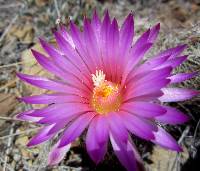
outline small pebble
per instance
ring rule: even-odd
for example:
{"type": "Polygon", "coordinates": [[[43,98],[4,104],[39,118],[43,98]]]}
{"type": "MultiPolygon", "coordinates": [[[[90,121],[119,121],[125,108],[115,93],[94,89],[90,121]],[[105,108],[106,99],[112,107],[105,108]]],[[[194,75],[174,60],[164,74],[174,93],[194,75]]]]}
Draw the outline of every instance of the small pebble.
{"type": "Polygon", "coordinates": [[[14,154],[14,157],[13,157],[16,162],[17,162],[21,159],[21,155],[17,154],[14,154]]]}

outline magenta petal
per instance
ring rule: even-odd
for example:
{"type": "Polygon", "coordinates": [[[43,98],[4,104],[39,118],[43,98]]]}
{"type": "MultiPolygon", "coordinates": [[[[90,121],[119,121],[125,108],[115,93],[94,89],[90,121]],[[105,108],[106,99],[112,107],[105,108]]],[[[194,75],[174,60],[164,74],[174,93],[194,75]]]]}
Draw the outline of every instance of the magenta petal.
{"type": "Polygon", "coordinates": [[[53,147],[50,152],[48,158],[48,165],[55,165],[59,163],[64,157],[69,150],[71,146],[71,144],[69,144],[61,148],[58,148],[58,146],[60,142],[58,141],[53,147]]]}
{"type": "Polygon", "coordinates": [[[56,133],[63,129],[67,126],[68,123],[69,125],[69,121],[70,122],[75,118],[78,116],[74,115],[72,116],[62,120],[57,120],[57,121],[52,128],[48,131],[47,135],[55,134],[56,133]]]}
{"type": "Polygon", "coordinates": [[[85,44],[83,36],[83,33],[81,32],[80,31],[73,22],[70,22],[70,25],[71,35],[79,55],[83,61],[86,65],[89,70],[90,73],[94,73],[95,71],[95,64],[94,66],[91,60],[90,56],[88,56],[88,54],[86,50],[85,44]],[[89,61],[88,59],[89,57],[89,61]]]}
{"type": "Polygon", "coordinates": [[[128,75],[138,62],[142,59],[145,54],[149,49],[152,45],[152,43],[145,43],[147,44],[143,44],[140,48],[134,49],[133,47],[130,52],[129,56],[127,60],[128,63],[126,64],[123,75],[122,84],[124,84],[126,80],[128,75]]]}
{"type": "MultiPolygon", "coordinates": [[[[61,52],[56,49],[54,49],[56,48],[42,39],[40,39],[40,42],[42,46],[44,49],[54,61],[55,63],[63,69],[69,68],[74,71],[73,66],[72,68],[72,64],[70,64],[70,62],[63,56],[61,52]]],[[[57,39],[58,43],[61,43],[58,41],[57,39]]]]}
{"type": "Polygon", "coordinates": [[[100,20],[96,10],[94,10],[93,16],[91,22],[91,24],[93,28],[94,31],[95,29],[95,34],[98,42],[99,39],[100,41],[100,34],[101,24],[101,20],[100,20]]]}
{"type": "Polygon", "coordinates": [[[39,144],[50,139],[54,136],[54,134],[48,135],[47,134],[49,130],[53,127],[53,125],[49,125],[44,127],[36,134],[38,135],[36,135],[32,138],[31,139],[28,143],[27,146],[34,146],[39,144]]]}
{"type": "Polygon", "coordinates": [[[105,144],[106,140],[107,141],[109,134],[109,129],[107,120],[106,116],[97,116],[96,119],[96,133],[95,133],[97,140],[101,147],[102,144],[105,144]]]}
{"type": "Polygon", "coordinates": [[[110,69],[112,81],[115,82],[119,81],[120,77],[121,70],[118,64],[120,60],[124,60],[119,57],[119,50],[120,52],[119,45],[119,30],[117,20],[114,18],[111,24],[108,35],[108,42],[109,46],[108,55],[108,62],[110,69]]]}
{"type": "Polygon", "coordinates": [[[150,29],[150,34],[149,35],[148,42],[154,43],[154,42],[156,39],[158,35],[160,28],[160,23],[157,24],[153,27],[150,29]]]}
{"type": "Polygon", "coordinates": [[[58,92],[62,92],[64,93],[69,92],[73,94],[73,93],[79,95],[83,95],[81,96],[87,97],[88,94],[86,92],[79,90],[76,88],[68,85],[60,81],[53,80],[37,76],[30,75],[19,73],[17,73],[17,76],[22,80],[28,83],[41,88],[58,92]]]}
{"type": "Polygon", "coordinates": [[[109,63],[108,57],[109,47],[108,41],[109,37],[109,28],[111,27],[111,23],[110,18],[108,11],[106,11],[104,17],[101,27],[100,34],[100,51],[102,60],[104,67],[104,72],[108,73],[107,74],[107,77],[110,77],[110,72],[111,74],[109,63]]]}
{"type": "Polygon", "coordinates": [[[134,25],[133,14],[130,13],[125,20],[121,28],[119,33],[120,37],[120,41],[119,39],[120,45],[120,54],[124,56],[125,56],[132,44],[132,40],[134,35],[134,25]]]}
{"type": "MultiPolygon", "coordinates": [[[[54,110],[53,109],[47,113],[46,111],[43,112],[46,112],[46,115],[43,114],[45,113],[39,112],[44,115],[44,118],[38,121],[38,123],[47,124],[55,123],[59,120],[66,120],[70,119],[71,121],[71,117],[78,116],[84,113],[86,113],[92,110],[86,105],[87,106],[76,105],[76,107],[72,105],[70,106],[64,105],[66,104],[61,104],[59,108],[58,106],[60,105],[54,105],[58,108],[54,110]]],[[[38,111],[37,115],[39,113],[38,111]]]]}
{"type": "Polygon", "coordinates": [[[128,99],[140,96],[161,90],[164,87],[171,82],[169,81],[171,80],[165,79],[162,79],[154,81],[149,81],[147,85],[147,83],[136,85],[136,87],[134,87],[128,91],[127,90],[124,98],[124,101],[128,100],[128,99]]]}
{"type": "Polygon", "coordinates": [[[169,83],[177,83],[193,78],[195,76],[197,76],[198,72],[194,72],[192,73],[179,73],[169,77],[169,79],[172,81],[169,83]]]}
{"type": "Polygon", "coordinates": [[[93,62],[92,62],[93,64],[96,68],[101,66],[100,63],[101,62],[100,57],[99,49],[97,45],[97,41],[95,35],[95,29],[94,31],[89,21],[87,20],[89,19],[85,19],[84,22],[83,39],[84,37],[85,42],[85,46],[87,53],[88,51],[88,56],[90,56],[90,57],[93,62]]]}
{"type": "Polygon", "coordinates": [[[26,121],[37,122],[42,118],[38,117],[28,115],[31,114],[37,111],[38,110],[31,109],[33,110],[26,111],[21,113],[16,116],[17,119],[25,120],[26,121]]]}
{"type": "Polygon", "coordinates": [[[158,127],[149,121],[143,118],[140,118],[132,114],[125,112],[120,112],[120,116],[122,121],[128,130],[132,133],[141,138],[145,139],[150,140],[154,138],[153,131],[156,131],[158,127]]]}
{"type": "Polygon", "coordinates": [[[134,78],[139,78],[144,75],[148,73],[152,70],[158,66],[159,66],[165,62],[170,56],[171,55],[166,55],[168,56],[158,57],[160,58],[155,58],[155,57],[146,61],[145,63],[140,65],[132,71],[129,77],[130,79],[136,77],[134,78]]]}
{"type": "MultiPolygon", "coordinates": [[[[86,82],[88,78],[86,75],[83,74],[90,74],[87,67],[84,62],[80,57],[76,50],[71,47],[70,45],[59,32],[54,32],[55,37],[60,49],[64,55],[64,56],[56,54],[54,54],[58,56],[57,57],[55,60],[59,66],[60,66],[65,70],[71,73],[72,72],[75,76],[79,75],[80,78],[83,79],[83,77],[86,82]],[[81,65],[81,70],[80,70],[79,66],[80,67],[81,65]]],[[[55,51],[51,52],[53,53],[53,54],[57,52],[55,51]]],[[[87,81],[86,83],[89,85],[87,81]]]]}
{"type": "Polygon", "coordinates": [[[157,80],[163,79],[167,78],[170,74],[172,70],[172,67],[167,67],[165,68],[161,68],[163,69],[149,71],[148,73],[142,74],[141,74],[137,77],[133,77],[133,79],[129,80],[130,81],[126,84],[128,89],[134,89],[132,88],[138,86],[142,84],[146,84],[148,82],[157,82],[157,80]]]}
{"type": "Polygon", "coordinates": [[[156,68],[157,69],[159,69],[165,67],[172,66],[170,67],[175,68],[185,61],[187,58],[186,54],[185,56],[178,57],[167,60],[165,63],[156,68]]]}
{"type": "Polygon", "coordinates": [[[39,52],[36,51],[32,49],[32,51],[31,49],[32,53],[36,59],[39,64],[44,68],[50,72],[51,72],[59,77],[64,78],[66,78],[66,73],[63,72],[63,70],[59,69],[54,62],[39,52]]]}
{"type": "Polygon", "coordinates": [[[107,116],[109,127],[112,133],[113,134],[118,136],[118,139],[119,137],[121,141],[126,142],[127,142],[128,138],[128,132],[124,124],[122,119],[120,117],[120,113],[116,113],[112,112],[114,113],[109,113],[109,115],[107,116]]]}
{"type": "Polygon", "coordinates": [[[165,108],[167,112],[164,114],[160,116],[158,116],[155,118],[157,121],[169,124],[181,124],[188,121],[189,119],[189,117],[178,110],[177,109],[166,106],[163,106],[163,108],[165,108]]]}
{"type": "Polygon", "coordinates": [[[160,101],[163,102],[173,102],[182,101],[190,99],[195,96],[199,94],[199,92],[195,90],[180,88],[163,88],[162,90],[164,94],[164,95],[159,98],[160,101]]]}
{"type": "Polygon", "coordinates": [[[158,131],[156,132],[154,132],[155,138],[154,140],[151,140],[152,142],[161,146],[167,149],[169,149],[174,150],[179,152],[183,150],[182,149],[178,144],[174,138],[163,129],[160,127],[158,127],[158,131]]]}
{"type": "Polygon", "coordinates": [[[133,101],[135,102],[125,103],[121,106],[121,109],[137,115],[140,116],[148,118],[153,118],[157,116],[163,115],[166,111],[164,108],[157,104],[152,103],[148,102],[141,102],[133,101]]]}
{"type": "Polygon", "coordinates": [[[160,98],[163,94],[164,93],[160,90],[156,90],[158,91],[148,92],[147,93],[136,96],[133,95],[131,98],[131,96],[127,96],[127,99],[124,99],[124,102],[140,101],[156,101],[159,96],[160,98]]]}
{"type": "Polygon", "coordinates": [[[53,94],[46,94],[31,96],[23,97],[19,99],[26,103],[35,104],[44,104],[61,103],[74,102],[81,103],[88,102],[88,100],[83,98],[79,96],[73,95],[64,94],[60,93],[57,93],[53,94]]]}
{"type": "Polygon", "coordinates": [[[111,133],[110,136],[111,143],[114,151],[119,160],[124,167],[129,171],[135,171],[137,170],[135,154],[134,155],[134,150],[132,145],[129,141],[126,143],[122,142],[120,138],[121,137],[115,136],[115,135],[111,133]]]}
{"type": "Polygon", "coordinates": [[[68,32],[67,33],[67,28],[62,24],[61,24],[58,30],[59,30],[59,31],[66,40],[70,45],[71,47],[75,48],[75,46],[73,42],[72,38],[68,32]]]}
{"type": "Polygon", "coordinates": [[[73,141],[79,136],[80,136],[82,132],[83,132],[90,122],[95,115],[95,113],[90,113],[92,112],[85,114],[84,114],[77,118],[72,124],[67,127],[62,136],[61,139],[59,146],[59,148],[60,148],[67,145],[68,144],[73,141]]]}
{"type": "Polygon", "coordinates": [[[108,137],[106,141],[104,139],[104,142],[100,145],[96,136],[95,137],[96,131],[96,125],[97,121],[95,117],[91,122],[89,127],[88,130],[86,138],[86,145],[88,153],[93,161],[97,164],[102,160],[106,152],[107,147],[107,143],[108,137]]]}
{"type": "Polygon", "coordinates": [[[170,55],[170,57],[171,59],[176,57],[182,53],[183,51],[187,46],[188,45],[179,45],[173,48],[168,49],[158,54],[156,57],[158,57],[158,58],[163,56],[170,55]]]}
{"type": "Polygon", "coordinates": [[[48,119],[53,118],[51,119],[58,117],[59,119],[59,117],[63,118],[71,116],[74,114],[79,114],[83,113],[87,111],[91,111],[90,107],[89,106],[85,104],[69,103],[63,103],[59,104],[53,104],[41,109],[38,109],[34,111],[28,113],[27,115],[37,117],[42,117],[48,119]]]}

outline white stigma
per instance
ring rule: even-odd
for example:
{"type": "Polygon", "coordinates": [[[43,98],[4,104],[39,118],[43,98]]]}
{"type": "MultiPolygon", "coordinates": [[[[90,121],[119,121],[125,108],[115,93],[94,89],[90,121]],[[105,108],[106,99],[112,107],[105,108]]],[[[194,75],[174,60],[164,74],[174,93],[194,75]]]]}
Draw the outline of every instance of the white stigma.
{"type": "Polygon", "coordinates": [[[92,74],[92,79],[95,86],[98,87],[105,81],[105,75],[102,70],[96,70],[96,74],[92,74]]]}

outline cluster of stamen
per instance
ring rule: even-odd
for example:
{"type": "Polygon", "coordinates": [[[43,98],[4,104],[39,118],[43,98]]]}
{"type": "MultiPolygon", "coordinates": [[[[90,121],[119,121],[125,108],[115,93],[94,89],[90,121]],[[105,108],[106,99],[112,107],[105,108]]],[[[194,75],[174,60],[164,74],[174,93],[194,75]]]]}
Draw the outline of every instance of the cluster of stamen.
{"type": "Polygon", "coordinates": [[[96,74],[92,74],[92,78],[94,85],[93,93],[92,96],[91,101],[91,105],[96,112],[100,114],[106,114],[113,111],[117,111],[119,109],[121,102],[121,96],[119,90],[119,85],[115,83],[105,80],[105,74],[102,72],[104,71],[98,70],[100,71],[96,71],[96,74]]]}

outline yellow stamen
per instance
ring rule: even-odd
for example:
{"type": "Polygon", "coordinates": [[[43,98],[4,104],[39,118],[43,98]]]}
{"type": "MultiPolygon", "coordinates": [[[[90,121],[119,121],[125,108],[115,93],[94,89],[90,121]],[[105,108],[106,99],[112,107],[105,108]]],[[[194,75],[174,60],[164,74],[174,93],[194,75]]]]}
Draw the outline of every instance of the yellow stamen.
{"type": "Polygon", "coordinates": [[[102,72],[104,71],[98,70],[100,71],[96,71],[96,75],[92,74],[92,79],[94,83],[95,88],[94,86],[93,93],[91,99],[91,105],[96,112],[100,114],[106,114],[113,111],[117,111],[119,109],[121,102],[121,96],[119,90],[119,85],[106,80],[105,79],[105,74],[102,72]]]}

